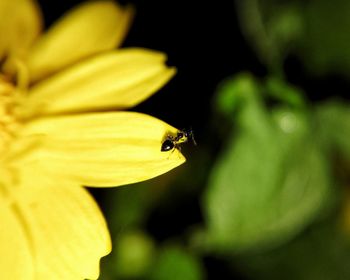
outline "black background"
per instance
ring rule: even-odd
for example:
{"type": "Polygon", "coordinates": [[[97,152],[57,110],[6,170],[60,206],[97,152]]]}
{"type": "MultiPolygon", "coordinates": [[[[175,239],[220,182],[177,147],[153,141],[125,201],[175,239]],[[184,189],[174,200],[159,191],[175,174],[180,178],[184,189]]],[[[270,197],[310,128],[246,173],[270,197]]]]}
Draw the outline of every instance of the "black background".
{"type": "MultiPolygon", "coordinates": [[[[218,83],[225,78],[238,72],[248,70],[259,76],[265,75],[265,71],[240,33],[236,15],[234,1],[183,1],[134,0],[130,1],[119,1],[123,4],[130,3],[136,7],[136,15],[132,27],[122,47],[129,47],[134,46],[148,48],[165,52],[168,56],[168,65],[175,66],[178,70],[177,75],[160,91],[133,110],[151,114],[179,128],[192,127],[198,139],[206,137],[206,128],[212,107],[211,102],[218,83]]],[[[62,1],[58,2],[40,1],[45,17],[47,27],[66,11],[82,1],[62,1]]]]}
{"type": "MultiPolygon", "coordinates": [[[[136,9],[136,16],[122,47],[142,47],[162,51],[168,55],[168,65],[175,66],[178,70],[177,75],[157,93],[146,101],[132,110],[150,114],[163,120],[180,129],[190,127],[194,129],[197,139],[201,140],[207,137],[207,125],[211,116],[212,108],[212,100],[218,83],[227,77],[243,71],[249,71],[259,78],[267,75],[266,69],[260,62],[240,31],[237,15],[235,0],[207,1],[163,0],[120,0],[121,4],[133,4],[136,9]]],[[[319,101],[335,95],[348,99],[348,94],[350,87],[348,82],[336,76],[318,77],[312,77],[306,73],[299,60],[293,56],[289,56],[286,60],[284,67],[288,81],[304,89],[310,101],[319,101]]],[[[46,26],[48,26],[58,19],[62,14],[83,1],[49,1],[39,0],[44,15],[46,26]]]]}

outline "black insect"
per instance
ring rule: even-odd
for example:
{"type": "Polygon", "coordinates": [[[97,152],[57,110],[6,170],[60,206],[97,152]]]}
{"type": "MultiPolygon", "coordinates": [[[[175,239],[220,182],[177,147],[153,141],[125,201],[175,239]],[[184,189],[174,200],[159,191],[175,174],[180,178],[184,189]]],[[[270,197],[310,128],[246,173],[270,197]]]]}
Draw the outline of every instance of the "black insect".
{"type": "Polygon", "coordinates": [[[194,138],[192,129],[186,129],[188,130],[184,130],[178,131],[176,135],[167,135],[161,146],[161,151],[164,152],[170,151],[176,148],[179,149],[181,144],[189,141],[190,140],[196,145],[194,138]]]}

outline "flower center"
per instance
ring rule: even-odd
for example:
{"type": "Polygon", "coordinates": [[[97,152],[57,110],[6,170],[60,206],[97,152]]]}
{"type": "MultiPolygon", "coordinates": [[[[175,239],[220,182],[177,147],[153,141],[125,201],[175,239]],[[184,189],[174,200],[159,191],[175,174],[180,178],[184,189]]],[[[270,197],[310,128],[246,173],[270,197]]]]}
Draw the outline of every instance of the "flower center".
{"type": "Polygon", "coordinates": [[[14,111],[16,106],[16,88],[8,81],[4,75],[0,74],[0,154],[2,155],[7,149],[10,141],[11,141],[19,127],[19,122],[14,111]]]}

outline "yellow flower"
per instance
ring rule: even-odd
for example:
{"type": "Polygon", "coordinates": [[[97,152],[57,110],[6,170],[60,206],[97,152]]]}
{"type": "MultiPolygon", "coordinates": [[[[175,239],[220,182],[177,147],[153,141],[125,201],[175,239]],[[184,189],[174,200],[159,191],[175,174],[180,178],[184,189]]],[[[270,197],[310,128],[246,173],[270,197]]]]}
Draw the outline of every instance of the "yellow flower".
{"type": "Polygon", "coordinates": [[[138,48],[119,50],[111,50],[121,43],[131,21],[133,10],[129,7],[123,8],[110,1],[89,2],[80,6],[69,13],[46,33],[40,36],[42,23],[39,9],[32,0],[0,0],[0,7],[0,173],[0,243],[2,255],[0,261],[0,279],[93,279],[99,276],[99,259],[111,251],[109,232],[103,217],[95,202],[83,186],[105,187],[132,183],[155,177],[183,163],[185,159],[178,150],[167,152],[160,152],[161,144],[167,133],[176,133],[176,129],[157,119],[144,114],[120,110],[129,108],[141,102],[157,90],[174,75],[175,70],[165,65],[166,56],[162,53],[138,48]]]}

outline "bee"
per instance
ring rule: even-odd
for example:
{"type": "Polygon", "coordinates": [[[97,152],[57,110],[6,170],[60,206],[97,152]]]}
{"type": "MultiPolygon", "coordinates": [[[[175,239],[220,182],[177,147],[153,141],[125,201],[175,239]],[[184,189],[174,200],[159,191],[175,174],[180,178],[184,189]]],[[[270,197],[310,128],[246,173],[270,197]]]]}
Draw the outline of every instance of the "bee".
{"type": "Polygon", "coordinates": [[[189,141],[190,140],[196,145],[194,138],[192,129],[186,129],[178,131],[176,135],[167,135],[161,146],[161,151],[164,152],[170,151],[175,149],[179,149],[180,151],[180,146],[181,144],[189,141]]]}

